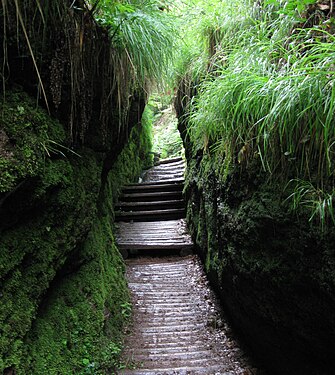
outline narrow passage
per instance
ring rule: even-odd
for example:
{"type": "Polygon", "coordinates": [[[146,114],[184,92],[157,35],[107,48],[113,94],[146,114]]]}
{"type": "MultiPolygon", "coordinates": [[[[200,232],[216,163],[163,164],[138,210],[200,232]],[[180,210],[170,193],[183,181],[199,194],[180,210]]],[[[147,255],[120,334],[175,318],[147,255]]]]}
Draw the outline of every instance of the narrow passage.
{"type": "Polygon", "coordinates": [[[178,202],[181,198],[180,186],[183,182],[183,161],[174,159],[149,170],[141,184],[126,187],[119,206],[118,221],[118,243],[125,255],[137,253],[138,257],[126,260],[127,268],[127,277],[133,301],[133,324],[127,340],[122,360],[133,369],[120,370],[118,374],[199,374],[252,375],[261,374],[250,363],[248,358],[235,340],[227,323],[221,313],[214,295],[210,289],[199,258],[190,254],[192,243],[186,231],[184,206],[182,211],[171,213],[170,193],[178,191],[173,200],[178,202]],[[165,257],[151,257],[154,253],[159,255],[164,252],[165,257]],[[140,253],[146,251],[147,257],[140,253]]]}

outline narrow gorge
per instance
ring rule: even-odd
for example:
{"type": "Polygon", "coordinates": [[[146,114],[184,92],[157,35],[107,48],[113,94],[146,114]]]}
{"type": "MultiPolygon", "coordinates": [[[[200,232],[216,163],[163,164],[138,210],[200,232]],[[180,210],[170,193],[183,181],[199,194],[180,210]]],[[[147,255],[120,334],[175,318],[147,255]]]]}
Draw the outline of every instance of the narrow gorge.
{"type": "Polygon", "coordinates": [[[0,374],[8,375],[132,374],[330,375],[334,372],[335,322],[334,102],[335,11],[331,0],[204,1],[108,0],[0,0],[1,81],[0,154],[0,374]]]}

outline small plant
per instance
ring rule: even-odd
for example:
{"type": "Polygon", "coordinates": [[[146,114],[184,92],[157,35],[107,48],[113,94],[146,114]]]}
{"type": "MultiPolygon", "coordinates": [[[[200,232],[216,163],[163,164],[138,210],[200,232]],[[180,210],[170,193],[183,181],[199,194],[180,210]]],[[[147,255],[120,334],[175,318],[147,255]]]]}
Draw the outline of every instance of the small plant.
{"type": "Polygon", "coordinates": [[[334,208],[335,192],[327,193],[321,189],[315,188],[311,182],[298,179],[294,179],[289,182],[287,188],[293,184],[293,191],[286,199],[290,206],[292,212],[297,212],[305,207],[310,213],[309,222],[315,221],[319,222],[322,232],[328,223],[335,224],[334,208]]]}
{"type": "Polygon", "coordinates": [[[122,304],[121,305],[121,309],[122,307],[121,313],[125,318],[129,318],[131,315],[132,310],[132,306],[131,303],[127,302],[126,302],[122,304]]]}
{"type": "Polygon", "coordinates": [[[81,155],[80,155],[71,149],[57,142],[50,139],[45,139],[41,144],[41,145],[48,157],[51,157],[52,154],[60,155],[64,157],[66,157],[65,153],[67,152],[77,156],[77,157],[81,157],[81,155]]]}

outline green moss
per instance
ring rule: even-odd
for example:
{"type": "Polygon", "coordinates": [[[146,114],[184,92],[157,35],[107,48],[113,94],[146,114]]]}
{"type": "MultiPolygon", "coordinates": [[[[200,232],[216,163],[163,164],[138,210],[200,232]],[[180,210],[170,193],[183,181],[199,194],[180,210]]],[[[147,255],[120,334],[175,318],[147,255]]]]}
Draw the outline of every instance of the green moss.
{"type": "MultiPolygon", "coordinates": [[[[69,161],[60,160],[52,162],[47,162],[43,169],[44,175],[39,176],[40,182],[35,192],[35,199],[39,198],[38,206],[30,209],[28,220],[15,227],[3,231],[0,242],[1,298],[0,318],[1,326],[0,352],[4,362],[3,367],[19,364],[22,356],[23,342],[25,335],[30,329],[32,322],[35,318],[42,296],[48,289],[57,272],[64,264],[68,256],[74,249],[78,241],[84,241],[92,223],[95,211],[94,202],[98,194],[98,190],[93,181],[80,178],[78,169],[71,166],[69,161]],[[37,208],[41,212],[37,215],[35,211],[37,208]]],[[[97,182],[99,175],[93,169],[90,174],[95,177],[97,182]]],[[[86,164],[82,169],[88,168],[86,164]]]]}
{"type": "Polygon", "coordinates": [[[0,97],[2,105],[0,121],[0,193],[9,191],[17,185],[22,179],[38,175],[44,164],[45,157],[59,152],[60,143],[64,141],[65,136],[61,126],[57,121],[50,118],[46,112],[36,107],[36,103],[23,92],[8,92],[5,98],[0,97]]]}
{"type": "Polygon", "coordinates": [[[152,146],[152,123],[144,117],[141,123],[134,127],[132,131],[127,145],[121,153],[109,175],[108,183],[109,185],[109,190],[112,195],[112,200],[109,201],[108,210],[113,210],[112,204],[116,201],[120,192],[122,186],[126,183],[133,182],[137,182],[139,176],[144,168],[152,165],[152,154],[150,153],[152,146]]]}
{"type": "MultiPolygon", "coordinates": [[[[124,277],[124,265],[115,243],[112,232],[113,218],[113,203],[117,198],[122,185],[138,177],[151,147],[147,126],[140,124],[133,129],[130,139],[111,171],[105,188],[101,192],[101,176],[103,155],[98,155],[88,149],[78,151],[81,157],[68,153],[68,157],[58,153],[49,158],[43,147],[38,146],[42,139],[52,138],[62,142],[60,126],[43,113],[37,116],[46,121],[45,127],[40,129],[34,125],[25,128],[18,123],[14,127],[25,130],[23,149],[32,150],[37,166],[25,174],[18,169],[10,175],[14,178],[4,180],[3,189],[13,190],[7,199],[12,199],[13,206],[6,217],[6,224],[0,228],[0,372],[7,368],[15,368],[17,374],[103,374],[118,365],[118,356],[121,350],[123,325],[129,314],[129,297],[124,277]],[[29,195],[17,185],[20,180],[28,189],[29,195]]],[[[20,95],[25,114],[33,108],[30,100],[20,95]]],[[[7,142],[8,149],[17,152],[15,145],[7,142]]],[[[15,162],[6,154],[4,158],[15,166],[15,162]]],[[[14,139],[21,134],[18,129],[13,135],[14,139]]],[[[12,127],[8,122],[7,137],[12,127]]],[[[20,112],[14,119],[20,122],[20,112]]]]}
{"type": "Polygon", "coordinates": [[[129,299],[125,281],[123,276],[124,266],[115,246],[109,218],[105,217],[98,219],[83,246],[80,257],[86,261],[78,270],[65,276],[54,285],[45,303],[45,307],[41,312],[26,340],[28,355],[27,359],[21,366],[22,373],[47,374],[74,374],[103,373],[104,369],[114,367],[117,363],[119,351],[121,347],[122,329],[124,321],[123,306],[129,299]]]}

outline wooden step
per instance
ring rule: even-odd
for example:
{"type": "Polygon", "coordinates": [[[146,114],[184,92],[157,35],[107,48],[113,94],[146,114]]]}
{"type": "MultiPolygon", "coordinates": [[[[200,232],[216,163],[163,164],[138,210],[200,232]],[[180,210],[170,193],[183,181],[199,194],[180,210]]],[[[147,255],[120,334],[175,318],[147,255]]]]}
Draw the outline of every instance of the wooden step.
{"type": "Polygon", "coordinates": [[[184,177],[182,174],[162,174],[158,173],[154,172],[156,173],[151,173],[150,177],[150,181],[157,181],[159,182],[174,179],[180,179],[184,177]]]}
{"type": "Polygon", "coordinates": [[[118,245],[119,249],[130,250],[180,250],[193,249],[193,243],[177,242],[158,241],[154,242],[155,241],[152,241],[148,242],[137,243],[125,242],[119,242],[118,245]]]}
{"type": "Polygon", "coordinates": [[[155,181],[159,183],[173,179],[183,179],[183,176],[181,175],[166,175],[164,176],[156,174],[150,176],[151,181],[155,181]]]}
{"type": "Polygon", "coordinates": [[[172,184],[184,184],[184,178],[181,178],[177,179],[167,179],[163,181],[150,181],[138,183],[129,184],[124,187],[127,187],[138,186],[139,184],[143,186],[148,185],[155,185],[172,184]]]}
{"type": "Polygon", "coordinates": [[[122,190],[123,194],[135,193],[156,192],[177,191],[182,191],[183,189],[183,184],[178,182],[176,183],[168,183],[146,184],[136,184],[125,186],[122,190]]]}
{"type": "Polygon", "coordinates": [[[185,208],[178,208],[176,209],[154,210],[148,211],[144,211],[122,212],[116,212],[116,218],[115,216],[116,221],[150,221],[180,219],[185,217],[185,208]]]}
{"type": "Polygon", "coordinates": [[[160,210],[176,208],[181,208],[185,207],[185,203],[184,200],[180,199],[178,200],[157,201],[149,202],[120,202],[115,206],[117,211],[141,211],[160,210]]]}
{"type": "Polygon", "coordinates": [[[176,157],[174,158],[164,159],[157,162],[156,165],[168,164],[178,162],[184,162],[183,158],[181,157],[176,157]]]}
{"type": "Polygon", "coordinates": [[[178,199],[176,200],[182,199],[182,192],[177,190],[178,191],[158,192],[151,192],[147,193],[143,192],[139,193],[121,194],[120,199],[120,201],[132,202],[139,201],[143,202],[152,201],[162,201],[173,200],[178,199]]]}
{"type": "Polygon", "coordinates": [[[177,164],[179,165],[167,165],[155,166],[153,169],[152,167],[152,171],[163,171],[161,172],[170,171],[174,171],[179,173],[179,172],[183,173],[185,171],[185,167],[181,164],[177,164]]]}
{"type": "Polygon", "coordinates": [[[153,171],[159,170],[163,171],[168,170],[175,170],[180,171],[180,170],[184,172],[185,170],[185,165],[182,163],[175,163],[173,164],[167,164],[157,165],[146,171],[145,173],[149,173],[153,171]]]}

